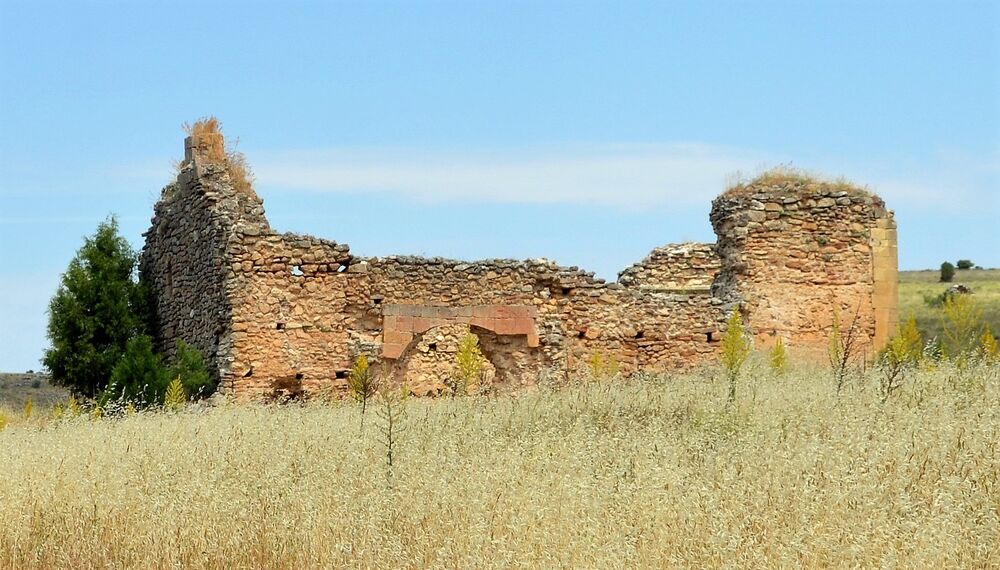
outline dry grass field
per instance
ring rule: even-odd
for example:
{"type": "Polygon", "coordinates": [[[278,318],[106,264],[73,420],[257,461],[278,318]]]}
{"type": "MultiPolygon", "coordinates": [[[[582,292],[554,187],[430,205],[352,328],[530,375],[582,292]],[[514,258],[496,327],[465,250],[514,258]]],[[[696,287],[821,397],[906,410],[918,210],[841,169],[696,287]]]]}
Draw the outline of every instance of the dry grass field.
{"type": "Polygon", "coordinates": [[[803,368],[776,377],[758,361],[740,383],[736,406],[726,406],[726,383],[709,370],[688,375],[588,382],[572,387],[543,387],[522,395],[409,401],[402,405],[392,468],[388,467],[381,404],[370,410],[362,434],[358,406],[350,403],[200,408],[177,412],[144,412],[120,417],[51,419],[14,417],[0,435],[0,568],[534,568],[811,567],[1000,568],[1000,382],[997,365],[942,366],[913,373],[887,403],[880,402],[875,373],[856,374],[838,397],[828,370],[803,368]]]}

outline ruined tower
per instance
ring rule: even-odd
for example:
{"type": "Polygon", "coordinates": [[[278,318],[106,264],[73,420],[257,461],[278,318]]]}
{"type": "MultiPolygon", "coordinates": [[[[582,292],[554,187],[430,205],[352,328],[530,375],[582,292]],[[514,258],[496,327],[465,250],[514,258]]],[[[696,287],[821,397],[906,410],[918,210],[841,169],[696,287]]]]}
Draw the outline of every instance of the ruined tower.
{"type": "Polygon", "coordinates": [[[718,238],[716,248],[722,267],[712,290],[718,298],[740,303],[759,346],[767,347],[780,336],[792,346],[814,352],[826,350],[830,327],[836,319],[844,329],[854,324],[861,334],[869,356],[884,345],[897,326],[897,281],[896,228],[892,213],[880,198],[854,185],[818,181],[798,175],[777,173],[731,189],[714,200],[710,218],[718,238]]]}

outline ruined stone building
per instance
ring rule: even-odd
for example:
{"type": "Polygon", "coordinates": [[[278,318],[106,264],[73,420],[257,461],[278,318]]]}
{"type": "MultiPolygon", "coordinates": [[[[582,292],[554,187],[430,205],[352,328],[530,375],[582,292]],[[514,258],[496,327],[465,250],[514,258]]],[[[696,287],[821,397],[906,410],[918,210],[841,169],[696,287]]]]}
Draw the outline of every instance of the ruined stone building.
{"type": "Polygon", "coordinates": [[[188,136],[177,180],[162,191],[141,258],[141,275],[152,284],[159,326],[157,342],[168,354],[180,338],[202,351],[223,392],[240,398],[281,394],[313,394],[344,390],[352,362],[364,353],[387,375],[421,395],[439,393],[447,384],[459,340],[470,332],[478,337],[491,384],[509,387],[532,385],[541,373],[564,379],[596,357],[616,364],[622,373],[681,369],[715,356],[728,310],[738,305],[760,348],[782,337],[793,351],[823,351],[833,318],[856,323],[869,350],[882,346],[896,326],[896,232],[892,214],[880,199],[858,188],[791,177],[759,180],[727,191],[712,202],[711,221],[718,238],[715,244],[686,243],[656,248],[646,259],[622,271],[618,282],[608,283],[574,267],[562,267],[545,260],[492,260],[472,262],[400,256],[366,258],[352,255],[346,243],[272,230],[260,199],[249,185],[235,182],[228,168],[221,134],[188,136]]]}

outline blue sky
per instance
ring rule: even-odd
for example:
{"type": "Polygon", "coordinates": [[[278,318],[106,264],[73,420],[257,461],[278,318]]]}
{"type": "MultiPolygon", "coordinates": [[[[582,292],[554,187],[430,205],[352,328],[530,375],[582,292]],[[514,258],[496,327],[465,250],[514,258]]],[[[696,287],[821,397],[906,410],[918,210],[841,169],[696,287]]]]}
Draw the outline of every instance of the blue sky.
{"type": "Polygon", "coordinates": [[[465,258],[543,256],[596,271],[607,279],[657,245],[686,240],[711,241],[709,202],[735,177],[782,163],[867,184],[897,211],[902,268],[925,268],[964,256],[986,266],[1000,266],[1000,5],[996,2],[501,2],[146,2],[0,2],[0,370],[37,369],[45,341],[46,303],[82,238],[110,213],[118,214],[127,237],[139,247],[156,198],[182,151],[181,123],[214,113],[251,162],[273,226],[348,242],[361,255],[407,253],[465,258]]]}

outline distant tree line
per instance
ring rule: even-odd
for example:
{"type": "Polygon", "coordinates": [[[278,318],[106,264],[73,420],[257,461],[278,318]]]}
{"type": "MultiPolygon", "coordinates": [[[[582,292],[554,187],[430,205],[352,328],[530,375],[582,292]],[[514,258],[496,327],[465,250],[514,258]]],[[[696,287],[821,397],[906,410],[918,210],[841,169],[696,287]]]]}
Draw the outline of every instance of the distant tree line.
{"type": "Polygon", "coordinates": [[[957,270],[982,269],[981,267],[977,266],[970,259],[960,259],[954,265],[947,261],[943,262],[940,267],[940,282],[951,282],[953,279],[957,270]]]}

